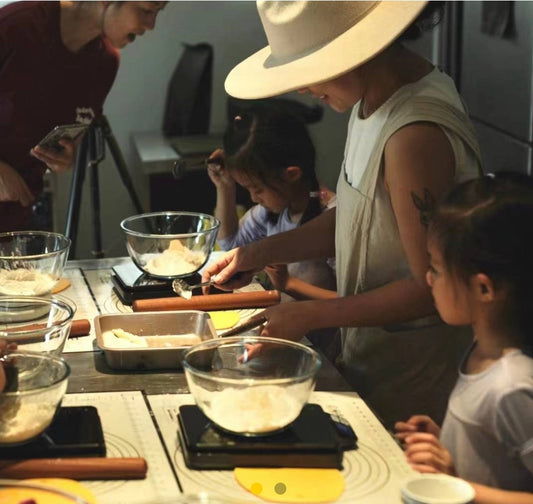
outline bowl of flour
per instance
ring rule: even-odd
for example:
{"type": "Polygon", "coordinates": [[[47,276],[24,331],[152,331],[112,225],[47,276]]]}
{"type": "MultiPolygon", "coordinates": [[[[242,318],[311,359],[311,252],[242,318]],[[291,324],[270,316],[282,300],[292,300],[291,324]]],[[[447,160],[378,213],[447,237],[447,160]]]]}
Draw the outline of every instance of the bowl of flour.
{"type": "Polygon", "coordinates": [[[216,218],[207,214],[188,212],[171,211],[167,212],[158,212],[136,215],[126,218],[120,224],[126,238],[126,247],[132,260],[138,268],[151,277],[165,279],[171,279],[189,276],[195,273],[205,265],[213,249],[220,224],[216,218]]]}
{"type": "Polygon", "coordinates": [[[50,355],[33,352],[21,352],[17,351],[5,355],[3,364],[5,369],[9,368],[10,372],[5,374],[11,377],[4,390],[0,395],[0,446],[22,444],[37,438],[52,422],[57,410],[66,391],[70,369],[67,363],[63,359],[50,355]]]}
{"type": "Polygon", "coordinates": [[[62,275],[68,256],[71,240],[58,233],[35,231],[20,231],[22,232],[0,233],[0,295],[46,296],[50,294],[62,275]]]}
{"type": "Polygon", "coordinates": [[[183,366],[190,391],[202,412],[222,430],[235,434],[250,436],[268,435],[286,428],[299,416],[314,387],[316,374],[321,366],[321,359],[313,349],[296,342],[258,336],[237,336],[204,341],[188,350],[183,359],[183,366]]]}

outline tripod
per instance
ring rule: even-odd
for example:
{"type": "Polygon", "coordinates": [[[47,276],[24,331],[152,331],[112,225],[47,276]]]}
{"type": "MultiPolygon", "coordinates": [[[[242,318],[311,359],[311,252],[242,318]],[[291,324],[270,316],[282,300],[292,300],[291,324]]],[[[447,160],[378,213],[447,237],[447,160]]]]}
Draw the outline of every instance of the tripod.
{"type": "Polygon", "coordinates": [[[88,167],[90,169],[91,179],[91,199],[93,230],[93,243],[94,247],[93,254],[96,258],[103,258],[100,212],[100,199],[98,169],[98,165],[105,157],[105,144],[106,141],[121,179],[129,194],[137,213],[144,213],[143,209],[134,187],[121,152],[106,117],[102,116],[92,122],[78,148],[73,175],[65,231],[64,235],[71,239],[70,259],[74,259],[78,232],[79,215],[83,185],[88,167]]]}

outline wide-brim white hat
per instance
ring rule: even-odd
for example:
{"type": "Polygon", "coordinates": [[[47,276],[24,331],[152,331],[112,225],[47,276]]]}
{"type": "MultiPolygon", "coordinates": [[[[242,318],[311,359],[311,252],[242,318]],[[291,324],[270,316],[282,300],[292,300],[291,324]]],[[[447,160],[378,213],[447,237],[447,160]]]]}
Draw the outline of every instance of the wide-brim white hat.
{"type": "Polygon", "coordinates": [[[271,1],[260,0],[256,4],[269,44],[236,66],[228,75],[225,82],[225,89],[229,95],[243,99],[253,99],[270,97],[333,79],[364,63],[385,49],[416,19],[428,2],[423,1],[271,1]]]}

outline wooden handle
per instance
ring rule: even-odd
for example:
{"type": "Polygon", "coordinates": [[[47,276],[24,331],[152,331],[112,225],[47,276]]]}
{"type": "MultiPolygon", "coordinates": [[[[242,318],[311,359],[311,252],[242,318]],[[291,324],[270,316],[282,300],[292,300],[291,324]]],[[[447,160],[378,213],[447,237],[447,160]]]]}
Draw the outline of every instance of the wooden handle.
{"type": "Polygon", "coordinates": [[[11,460],[0,460],[0,478],[10,478],[17,479],[49,477],[61,478],[106,480],[111,479],[142,479],[146,477],[147,465],[145,458],[95,458],[67,458],[45,459],[11,460]]]}
{"type": "Polygon", "coordinates": [[[71,326],[70,330],[69,337],[76,337],[88,335],[90,334],[91,326],[89,319],[79,319],[77,320],[73,320],[71,326]]]}
{"type": "MultiPolygon", "coordinates": [[[[88,319],[80,319],[76,320],[73,320],[71,324],[69,336],[71,337],[75,337],[87,335],[90,333],[91,326],[88,319]]],[[[31,324],[23,326],[15,327],[10,328],[10,331],[15,332],[36,330],[46,328],[48,324],[31,324]]]]}
{"type": "Polygon", "coordinates": [[[281,299],[280,292],[276,290],[270,290],[268,291],[258,291],[194,296],[190,299],[184,299],[179,297],[148,299],[141,299],[133,301],[133,308],[134,312],[151,311],[197,310],[203,311],[259,307],[265,307],[279,304],[281,299]]]}

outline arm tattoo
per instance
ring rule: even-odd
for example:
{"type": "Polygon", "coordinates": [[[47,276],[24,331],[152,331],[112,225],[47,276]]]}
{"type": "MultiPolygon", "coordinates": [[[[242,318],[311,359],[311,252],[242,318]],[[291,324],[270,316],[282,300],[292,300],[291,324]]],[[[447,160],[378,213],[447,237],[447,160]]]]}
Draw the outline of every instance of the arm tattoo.
{"type": "Polygon", "coordinates": [[[424,188],[424,192],[422,198],[413,192],[411,192],[411,196],[415,207],[420,213],[420,221],[423,226],[427,228],[428,226],[431,215],[435,209],[436,203],[434,198],[427,188],[424,188]]]}

